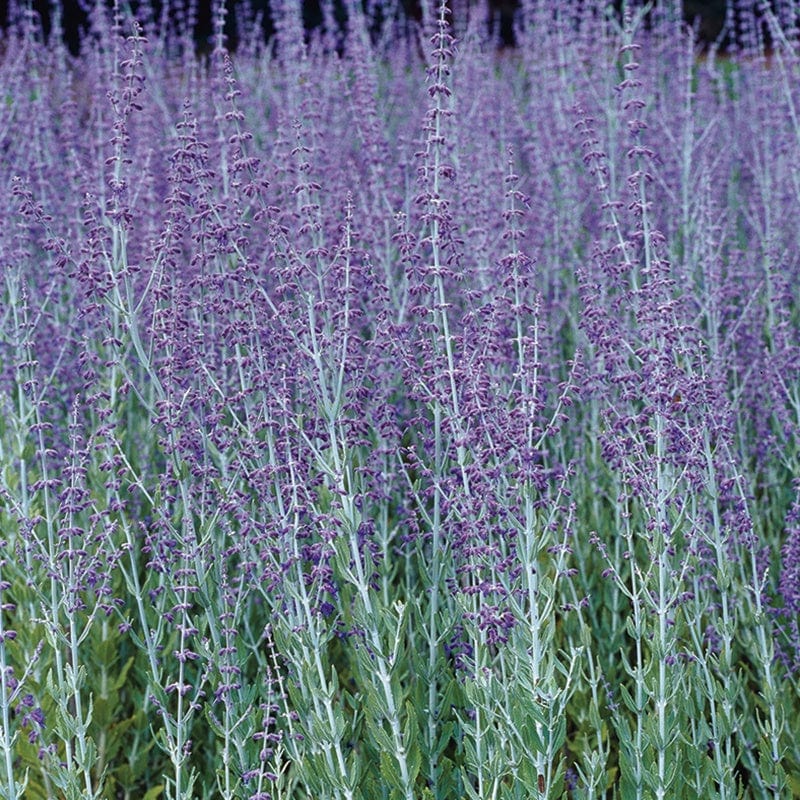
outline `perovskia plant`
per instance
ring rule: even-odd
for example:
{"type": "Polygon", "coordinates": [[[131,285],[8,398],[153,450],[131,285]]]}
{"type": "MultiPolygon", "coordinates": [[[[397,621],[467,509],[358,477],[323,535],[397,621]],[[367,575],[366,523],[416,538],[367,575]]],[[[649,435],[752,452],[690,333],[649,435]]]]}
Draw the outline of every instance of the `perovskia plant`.
{"type": "MultiPolygon", "coordinates": [[[[324,29],[305,36],[299,3],[275,3],[273,41],[252,36],[234,53],[225,49],[225,4],[216,3],[213,49],[203,60],[192,53],[192,8],[95,8],[78,57],[44,34],[29,7],[14,4],[0,53],[0,578],[0,798],[217,798],[248,800],[510,800],[518,798],[780,798],[800,796],[798,590],[798,296],[797,292],[798,8],[788,1],[775,12],[741,1],[730,8],[741,51],[703,60],[671,4],[626,4],[619,18],[590,1],[565,14],[563,3],[524,3],[517,21],[518,52],[498,58],[481,16],[426,2],[420,27],[402,21],[395,6],[346,4],[344,21],[326,4],[324,29]]],[[[235,9],[241,32],[256,18],[242,4],[235,9]]]]}

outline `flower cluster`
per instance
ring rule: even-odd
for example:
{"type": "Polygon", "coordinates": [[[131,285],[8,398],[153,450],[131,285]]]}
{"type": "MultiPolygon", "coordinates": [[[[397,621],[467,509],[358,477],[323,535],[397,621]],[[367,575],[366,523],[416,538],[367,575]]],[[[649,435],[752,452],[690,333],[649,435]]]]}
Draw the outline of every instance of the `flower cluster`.
{"type": "Polygon", "coordinates": [[[226,50],[226,30],[258,29],[248,4],[214,3],[214,46],[203,59],[193,53],[194,4],[95,7],[77,57],[42,35],[34,12],[19,2],[0,43],[0,600],[0,796],[371,800],[515,797],[784,797],[797,793],[798,753],[792,730],[799,667],[800,265],[797,254],[798,32],[789,8],[735,3],[728,22],[741,34],[739,53],[698,57],[694,40],[666,8],[627,3],[619,18],[591,0],[565,12],[558,4],[522,2],[515,52],[498,53],[481,15],[426,0],[416,27],[389,2],[323,4],[324,28],[306,37],[300,3],[272,3],[273,40],[241,35],[238,53],[226,50]]]}

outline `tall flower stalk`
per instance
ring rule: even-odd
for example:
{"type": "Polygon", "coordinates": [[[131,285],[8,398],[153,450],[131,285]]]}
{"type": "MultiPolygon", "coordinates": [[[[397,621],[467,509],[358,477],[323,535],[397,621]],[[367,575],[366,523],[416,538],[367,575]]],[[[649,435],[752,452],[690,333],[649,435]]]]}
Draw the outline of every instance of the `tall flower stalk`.
{"type": "Polygon", "coordinates": [[[497,24],[465,3],[424,2],[416,21],[394,1],[323,3],[320,28],[309,31],[301,2],[274,3],[268,43],[252,9],[215,2],[210,53],[194,56],[195,4],[94,6],[77,55],[67,52],[55,24],[47,42],[30,5],[13,3],[0,45],[0,591],[0,797],[224,800],[510,800],[518,798],[777,798],[800,793],[800,751],[791,732],[798,709],[798,276],[796,204],[798,27],[791,3],[731,5],[728,31],[739,47],[703,53],[672,5],[625,6],[619,16],[594,0],[575,5],[523,2],[515,25],[518,49],[496,52],[497,24]]]}

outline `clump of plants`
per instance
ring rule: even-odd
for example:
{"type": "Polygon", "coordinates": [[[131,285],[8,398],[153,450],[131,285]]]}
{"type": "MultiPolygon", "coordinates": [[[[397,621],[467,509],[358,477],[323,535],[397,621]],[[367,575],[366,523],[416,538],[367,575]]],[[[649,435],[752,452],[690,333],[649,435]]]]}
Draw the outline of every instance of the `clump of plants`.
{"type": "MultiPolygon", "coordinates": [[[[96,6],[76,57],[44,34],[27,4],[13,7],[0,59],[0,798],[323,800],[510,800],[518,798],[800,798],[800,364],[799,259],[800,61],[796,5],[735,4],[728,13],[740,47],[725,59],[699,52],[671,3],[607,13],[604,3],[522,3],[515,52],[498,54],[481,13],[425,3],[420,24],[406,24],[393,11],[347,3],[344,23],[324,3],[326,26],[307,37],[299,3],[273,3],[275,37],[242,36],[235,54],[225,49],[225,4],[218,4],[212,53],[194,55],[192,10],[96,6]]],[[[237,7],[243,33],[259,27],[237,7]]]]}

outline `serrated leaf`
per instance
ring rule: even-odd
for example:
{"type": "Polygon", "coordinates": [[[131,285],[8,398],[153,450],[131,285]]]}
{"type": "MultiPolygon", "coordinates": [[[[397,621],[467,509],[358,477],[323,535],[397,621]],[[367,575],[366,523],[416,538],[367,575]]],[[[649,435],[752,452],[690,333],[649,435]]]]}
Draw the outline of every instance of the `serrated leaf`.
{"type": "Polygon", "coordinates": [[[637,626],[633,616],[627,616],[625,623],[625,629],[631,639],[635,641],[642,638],[642,625],[641,620],[637,626]]]}
{"type": "Polygon", "coordinates": [[[421,751],[418,745],[415,743],[408,748],[406,759],[407,757],[407,766],[409,778],[409,782],[412,787],[415,784],[421,768],[422,760],[422,756],[421,751]]]}
{"type": "Polygon", "coordinates": [[[349,786],[347,788],[354,791],[360,784],[364,766],[363,759],[360,754],[354,752],[349,755],[346,761],[348,781],[349,786]]]}
{"type": "Polygon", "coordinates": [[[390,756],[388,750],[380,750],[380,769],[381,775],[386,784],[396,791],[401,792],[403,788],[402,782],[398,773],[394,758],[390,756]]]}
{"type": "Polygon", "coordinates": [[[562,713],[556,721],[555,731],[552,735],[550,742],[549,752],[552,753],[559,751],[562,747],[566,739],[566,717],[562,713]]]}
{"type": "Polygon", "coordinates": [[[403,723],[402,735],[404,744],[409,750],[416,742],[419,735],[419,723],[417,717],[417,712],[414,705],[410,700],[406,700],[405,705],[405,718],[403,723]]]}
{"type": "Polygon", "coordinates": [[[470,777],[466,771],[462,769],[462,786],[466,793],[466,797],[470,800],[486,800],[479,796],[476,790],[472,785],[470,777]]]}
{"type": "Polygon", "coordinates": [[[373,684],[366,687],[366,706],[365,710],[367,717],[371,716],[376,719],[383,720],[389,716],[389,710],[381,688],[373,684]]]}
{"type": "Polygon", "coordinates": [[[83,770],[88,771],[92,769],[95,765],[97,749],[92,738],[87,738],[85,741],[85,752],[82,758],[76,747],[75,760],[77,765],[83,770]]]}
{"type": "Polygon", "coordinates": [[[538,731],[536,722],[528,720],[522,727],[526,747],[531,751],[538,753],[543,753],[547,750],[538,731]]]}
{"type": "Polygon", "coordinates": [[[477,762],[477,752],[476,747],[471,737],[468,735],[461,741],[465,756],[464,760],[468,766],[475,768],[479,766],[477,762]]]}
{"type": "Polygon", "coordinates": [[[674,757],[668,758],[666,766],[665,786],[669,789],[674,784],[677,777],[679,769],[683,762],[683,759],[674,757]]]}
{"type": "Polygon", "coordinates": [[[393,751],[393,743],[390,736],[384,729],[382,723],[371,717],[367,717],[366,723],[367,730],[374,742],[375,748],[378,752],[393,751]]]}

